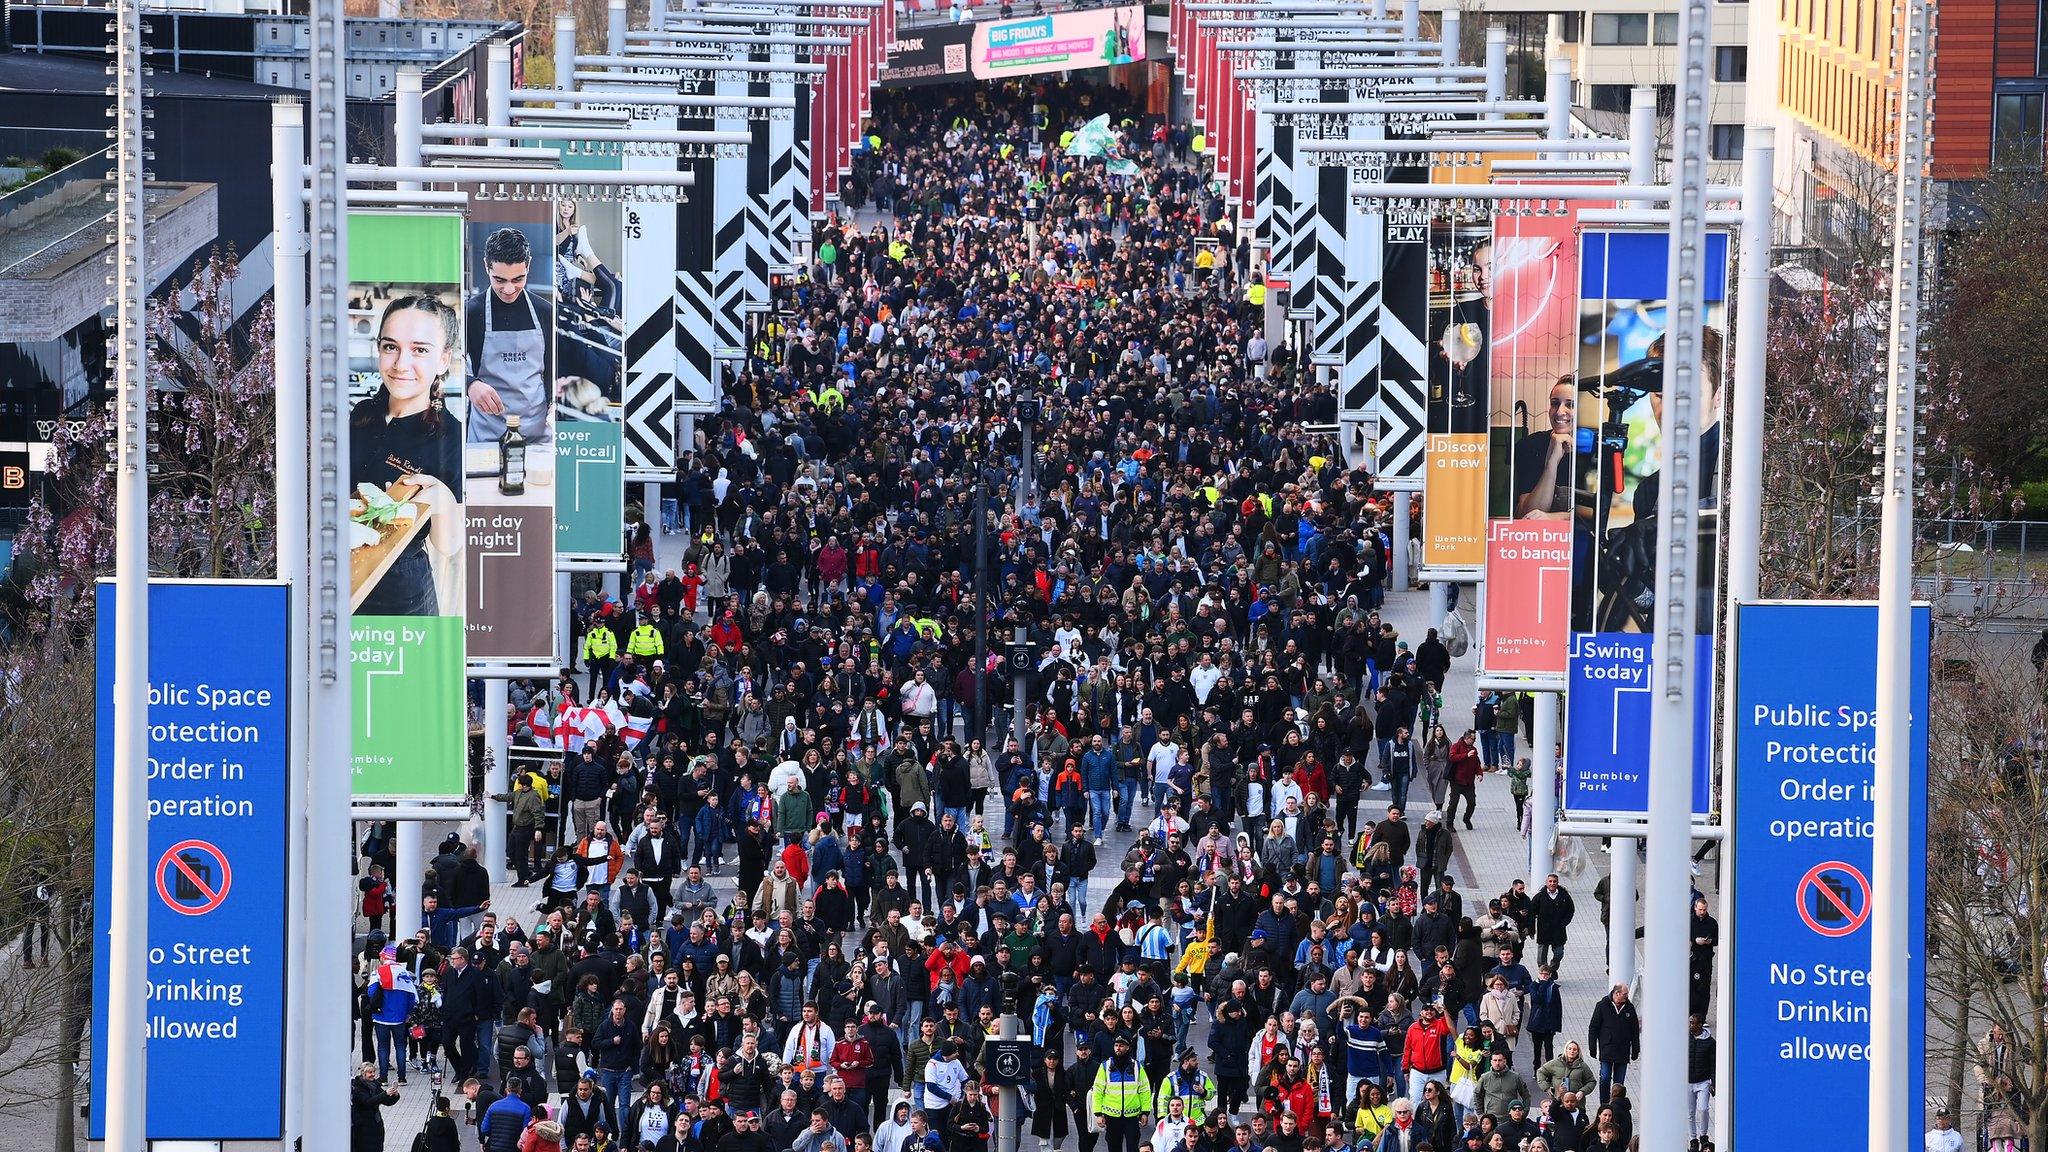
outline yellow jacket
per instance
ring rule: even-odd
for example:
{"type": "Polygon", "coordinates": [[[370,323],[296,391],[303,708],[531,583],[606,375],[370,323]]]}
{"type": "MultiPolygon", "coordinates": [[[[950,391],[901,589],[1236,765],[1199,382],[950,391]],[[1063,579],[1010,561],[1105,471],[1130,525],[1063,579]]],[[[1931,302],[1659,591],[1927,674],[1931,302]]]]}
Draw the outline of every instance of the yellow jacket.
{"type": "Polygon", "coordinates": [[[659,631],[650,623],[642,623],[635,627],[628,640],[627,651],[636,657],[661,656],[665,654],[665,643],[659,631]]]}
{"type": "Polygon", "coordinates": [[[1096,1114],[1112,1118],[1134,1118],[1146,1115],[1154,1103],[1153,1088],[1143,1067],[1134,1060],[1128,1070],[1113,1070],[1114,1057],[1101,1065],[1096,1074],[1093,1087],[1093,1107],[1096,1114]]]}
{"type": "Polygon", "coordinates": [[[583,655],[585,659],[593,660],[602,659],[615,659],[618,654],[617,638],[609,626],[594,623],[587,632],[583,647],[583,655]]]}

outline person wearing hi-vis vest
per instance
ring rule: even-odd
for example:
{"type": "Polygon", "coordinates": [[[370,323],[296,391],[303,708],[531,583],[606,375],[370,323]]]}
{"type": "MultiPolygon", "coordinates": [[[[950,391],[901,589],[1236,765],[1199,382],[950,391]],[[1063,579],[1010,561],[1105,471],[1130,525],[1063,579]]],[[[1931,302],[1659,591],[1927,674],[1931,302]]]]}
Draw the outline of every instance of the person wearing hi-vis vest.
{"type": "Polygon", "coordinates": [[[643,617],[641,621],[633,630],[629,636],[627,644],[627,653],[644,661],[650,658],[665,656],[665,643],[657,623],[651,618],[643,617]]]}
{"type": "Polygon", "coordinates": [[[1137,1152],[1141,1122],[1154,1106],[1152,1087],[1146,1072],[1133,1056],[1133,1042],[1129,1035],[1120,1033],[1113,1036],[1111,1057],[1097,1070],[1093,1085],[1093,1104],[1105,1136],[1106,1152],[1137,1152]]]}
{"type": "Polygon", "coordinates": [[[467,442],[495,443],[505,434],[508,415],[519,417],[520,432],[529,444],[552,443],[553,426],[551,418],[554,395],[553,348],[554,316],[551,306],[528,289],[528,277],[532,267],[532,246],[523,231],[507,226],[492,232],[484,244],[484,267],[489,286],[473,293],[465,305],[466,350],[469,366],[467,442]]]}
{"type": "Polygon", "coordinates": [[[609,684],[618,656],[617,636],[605,620],[594,619],[585,635],[582,655],[589,669],[589,687],[587,695],[594,696],[599,688],[609,684]]]}

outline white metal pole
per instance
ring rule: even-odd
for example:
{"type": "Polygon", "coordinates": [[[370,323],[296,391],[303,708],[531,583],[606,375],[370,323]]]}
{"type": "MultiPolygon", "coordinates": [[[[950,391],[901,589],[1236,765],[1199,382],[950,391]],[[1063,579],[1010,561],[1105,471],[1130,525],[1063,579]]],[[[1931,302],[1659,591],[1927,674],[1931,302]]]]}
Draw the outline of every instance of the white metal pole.
{"type": "Polygon", "coordinates": [[[576,23],[573,11],[556,15],[554,27],[554,83],[556,87],[573,90],[576,85],[576,23]]]}
{"type": "Polygon", "coordinates": [[[1401,20],[1401,32],[1403,40],[1414,41],[1420,40],[1421,9],[1420,0],[1403,0],[1401,20]]]}
{"type": "Polygon", "coordinates": [[[1639,866],[1637,845],[1633,840],[1617,839],[1611,843],[1607,934],[1609,984],[1633,985],[1636,977],[1636,959],[1637,895],[1639,866]]]}
{"type": "MultiPolygon", "coordinates": [[[[403,65],[397,72],[394,93],[394,150],[396,167],[422,167],[422,130],[424,126],[423,77],[416,65],[403,65]]],[[[396,182],[397,189],[416,192],[422,185],[417,181],[396,182]]]]}
{"type": "Polygon", "coordinates": [[[1630,184],[1638,186],[1647,186],[1655,183],[1656,105],[1656,91],[1651,86],[1638,86],[1631,89],[1630,96],[1628,154],[1630,165],[1630,184]]]}
{"type": "Polygon", "coordinates": [[[1397,490],[1394,494],[1392,531],[1393,559],[1391,570],[1393,581],[1392,590],[1403,591],[1407,589],[1410,575],[1408,555],[1411,517],[1411,493],[1397,490]]]}
{"type": "Polygon", "coordinates": [[[1909,931],[1913,910],[1907,898],[1914,861],[1911,831],[1915,797],[1912,790],[1913,582],[1914,489],[1917,480],[1916,407],[1925,171],[1933,125],[1933,14],[1928,0],[1908,0],[1899,62],[1901,75],[1890,350],[1888,363],[1884,452],[1880,482],[1880,551],[1874,783],[1875,787],[1871,928],[1872,968],[1869,1146],[1874,1149],[1909,1149],[1918,1140],[1910,1122],[1918,1103],[1910,1098],[1912,1014],[1911,953],[1922,944],[1909,931]]]}
{"type": "Polygon", "coordinates": [[[107,1008],[106,1139],[108,1152],[142,1152],[146,1145],[146,1008],[150,872],[147,814],[148,801],[149,595],[147,260],[145,240],[144,46],[140,0],[117,0],[113,66],[115,270],[113,274],[117,386],[116,445],[115,637],[112,658],[114,669],[113,779],[107,1008]]]}
{"type": "Polygon", "coordinates": [[[1494,25],[1487,28],[1485,51],[1485,98],[1487,102],[1497,102],[1507,99],[1508,44],[1507,31],[1504,26],[1494,25]]]}
{"type": "MultiPolygon", "coordinates": [[[[309,666],[305,632],[308,584],[307,465],[309,450],[307,415],[307,316],[306,277],[308,245],[304,222],[304,119],[302,106],[294,99],[272,104],[272,180],[274,291],[276,574],[288,587],[288,683],[305,685],[309,666]]],[[[284,1140],[291,1147],[304,1133],[308,1009],[314,1002],[308,985],[306,891],[310,778],[306,770],[308,714],[305,700],[298,699],[288,709],[287,932],[285,1101],[284,1140]]]]}
{"type": "Polygon", "coordinates": [[[511,45],[503,41],[492,41],[487,48],[487,67],[488,71],[486,121],[491,126],[502,127],[511,125],[512,83],[512,68],[511,45]]]}
{"type": "Polygon", "coordinates": [[[1450,583],[1443,580],[1433,580],[1427,584],[1429,596],[1429,618],[1426,627],[1435,628],[1439,626],[1447,613],[1450,583]]]}
{"type": "Polygon", "coordinates": [[[422,925],[423,874],[426,864],[423,823],[415,820],[400,819],[396,822],[394,890],[396,894],[395,939],[409,938],[422,925]]]}
{"type": "Polygon", "coordinates": [[[1450,66],[1457,66],[1460,62],[1460,49],[1461,15],[1458,9],[1447,7],[1442,14],[1440,27],[1441,41],[1441,63],[1450,66]]]}
{"type": "Polygon", "coordinates": [[[572,597],[571,574],[565,571],[558,571],[556,575],[555,618],[555,632],[558,648],[558,664],[565,668],[575,666],[579,657],[571,625],[571,605],[572,597]]]}
{"type": "Polygon", "coordinates": [[[661,486],[659,482],[648,481],[642,484],[642,519],[653,531],[660,523],[660,514],[661,486]]]}
{"type": "Polygon", "coordinates": [[[354,1046],[346,991],[351,983],[351,826],[348,816],[351,789],[353,724],[346,522],[350,486],[344,318],[348,274],[346,192],[346,16],[342,0],[311,0],[310,13],[312,196],[309,216],[312,338],[309,409],[308,515],[310,580],[307,592],[309,678],[306,682],[308,724],[306,936],[307,988],[320,998],[308,1010],[304,1152],[341,1152],[350,1145],[349,1104],[343,1091],[354,1046]]]}
{"type": "Polygon", "coordinates": [[[1674,129],[1664,378],[1662,488],[1659,510],[1650,692],[1651,715],[1644,913],[1646,981],[1642,1006],[1643,1145],[1661,1149],[1680,1148],[1687,1138],[1688,1079],[1686,1066],[1691,872],[1690,849],[1695,692],[1699,683],[1695,657],[1697,574],[1712,569],[1714,557],[1698,555],[1699,441],[1705,422],[1701,343],[1705,305],[1708,99],[1711,30],[1709,0],[1683,0],[1679,14],[1680,68],[1674,129]]]}
{"type": "Polygon", "coordinates": [[[1527,696],[1533,711],[1530,787],[1531,819],[1529,882],[1532,887],[1539,885],[1544,876],[1554,869],[1554,845],[1558,815],[1556,784],[1556,749],[1559,721],[1560,693],[1536,692],[1527,696]]]}
{"type": "Polygon", "coordinates": [[[1548,139],[1565,140],[1571,138],[1572,112],[1572,86],[1571,63],[1568,57],[1556,57],[1546,61],[1545,113],[1548,139]]]}
{"type": "Polygon", "coordinates": [[[505,882],[513,878],[507,865],[508,842],[507,803],[492,797],[510,794],[508,713],[509,709],[509,680],[491,678],[482,681],[484,738],[488,761],[484,782],[483,852],[487,859],[483,862],[495,882],[505,882]]]}
{"type": "Polygon", "coordinates": [[[650,29],[658,31],[666,29],[668,24],[668,8],[666,0],[650,0],[650,16],[649,23],[650,29]]]}
{"type": "Polygon", "coordinates": [[[628,27],[628,7],[627,0],[609,0],[607,11],[607,53],[614,56],[623,55],[628,27]]]}
{"type": "MultiPolygon", "coordinates": [[[[1753,123],[1745,129],[1744,198],[1737,287],[1732,401],[1728,418],[1726,518],[1727,561],[1723,651],[1728,663],[1723,686],[1721,819],[1724,829],[1734,828],[1737,782],[1734,748],[1736,661],[1740,604],[1759,597],[1759,542],[1762,529],[1761,489],[1768,330],[1774,128],[1753,123]]],[[[1714,1033],[1717,1039],[1713,1130],[1717,1147],[1725,1144],[1730,1130],[1734,1036],[1732,961],[1734,946],[1733,890],[1736,841],[1732,835],[1723,838],[1718,854],[1722,934],[1715,973],[1714,1033]]]]}

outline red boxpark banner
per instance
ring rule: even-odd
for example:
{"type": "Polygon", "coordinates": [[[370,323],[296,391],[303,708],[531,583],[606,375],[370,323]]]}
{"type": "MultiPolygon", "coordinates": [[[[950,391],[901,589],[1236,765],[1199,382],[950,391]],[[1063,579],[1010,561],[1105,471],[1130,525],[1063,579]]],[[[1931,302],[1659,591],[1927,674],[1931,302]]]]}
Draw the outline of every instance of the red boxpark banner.
{"type": "Polygon", "coordinates": [[[1498,519],[1487,522],[1486,609],[1484,616],[1484,668],[1490,676],[1512,675],[1562,682],[1569,645],[1569,591],[1571,576],[1572,527],[1568,522],[1498,519]]]}

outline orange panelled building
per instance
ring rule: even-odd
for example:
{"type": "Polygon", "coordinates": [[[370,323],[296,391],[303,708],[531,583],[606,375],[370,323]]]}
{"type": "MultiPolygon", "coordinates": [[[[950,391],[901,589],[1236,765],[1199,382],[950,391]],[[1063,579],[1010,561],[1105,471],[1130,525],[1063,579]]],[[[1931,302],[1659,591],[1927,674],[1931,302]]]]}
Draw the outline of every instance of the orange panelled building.
{"type": "MultiPolygon", "coordinates": [[[[1945,182],[1981,178],[1994,162],[2041,164],[2045,98],[2048,94],[2048,52],[2044,52],[2043,0],[1937,0],[1935,131],[1932,144],[1934,177],[1945,182]]],[[[1894,80],[1888,75],[1898,9],[1884,0],[1779,0],[1779,105],[1822,152],[1845,151],[1868,162],[1887,163],[1892,153],[1894,80]]]]}

